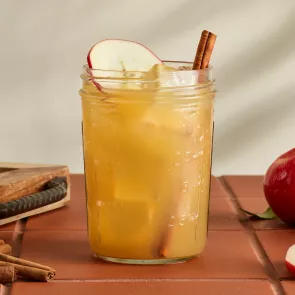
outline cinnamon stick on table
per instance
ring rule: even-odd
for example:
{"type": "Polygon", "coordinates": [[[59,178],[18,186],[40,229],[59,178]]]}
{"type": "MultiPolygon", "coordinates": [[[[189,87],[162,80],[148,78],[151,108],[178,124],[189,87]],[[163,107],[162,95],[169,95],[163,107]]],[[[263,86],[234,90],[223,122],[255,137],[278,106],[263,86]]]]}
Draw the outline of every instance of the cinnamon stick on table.
{"type": "Polygon", "coordinates": [[[4,284],[13,283],[16,279],[16,274],[17,272],[13,266],[9,265],[4,265],[6,266],[0,266],[0,284],[4,284]]]}
{"type": "Polygon", "coordinates": [[[49,281],[53,279],[56,273],[56,272],[53,268],[22,259],[11,256],[10,255],[0,254],[0,266],[13,266],[16,270],[18,275],[24,278],[40,281],[49,281]]]}
{"type": "Polygon", "coordinates": [[[11,246],[7,244],[0,244],[0,253],[7,254],[7,255],[11,255],[11,250],[12,252],[11,246]]]}
{"type": "MultiPolygon", "coordinates": [[[[199,70],[203,69],[208,68],[210,60],[214,47],[217,36],[214,34],[206,30],[204,30],[201,35],[197,49],[193,65],[192,70],[199,70]]],[[[158,249],[158,254],[160,257],[167,258],[169,255],[169,250],[173,233],[173,227],[168,227],[167,230],[162,237],[162,240],[160,241],[160,245],[158,249]]],[[[203,82],[204,79],[201,74],[198,79],[198,82],[203,82]]],[[[177,212],[178,204],[174,211],[177,212]]],[[[181,200],[178,201],[181,202],[181,200]]]]}

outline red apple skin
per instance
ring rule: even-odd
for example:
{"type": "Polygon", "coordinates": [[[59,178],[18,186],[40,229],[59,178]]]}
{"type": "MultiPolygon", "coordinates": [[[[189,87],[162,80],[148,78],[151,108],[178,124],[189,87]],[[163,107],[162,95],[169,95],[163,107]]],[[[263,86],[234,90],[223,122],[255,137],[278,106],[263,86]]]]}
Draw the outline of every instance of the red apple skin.
{"type": "Polygon", "coordinates": [[[275,214],[284,222],[288,225],[295,226],[295,147],[289,151],[283,154],[274,161],[268,169],[265,175],[263,184],[264,188],[264,193],[267,201],[269,205],[272,209],[275,214]]]}
{"type": "Polygon", "coordinates": [[[295,266],[290,263],[287,261],[285,262],[286,266],[286,267],[290,273],[294,276],[295,276],[295,266]]]}

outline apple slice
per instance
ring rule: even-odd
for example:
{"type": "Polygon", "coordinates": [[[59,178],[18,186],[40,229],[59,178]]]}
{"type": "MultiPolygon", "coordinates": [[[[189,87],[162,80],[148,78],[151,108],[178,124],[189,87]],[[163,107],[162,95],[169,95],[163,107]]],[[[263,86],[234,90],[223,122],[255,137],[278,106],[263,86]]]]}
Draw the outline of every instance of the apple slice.
{"type": "Polygon", "coordinates": [[[87,57],[88,66],[92,69],[96,69],[112,71],[147,71],[151,68],[156,64],[163,64],[161,60],[150,50],[144,46],[138,43],[132,41],[115,39],[109,39],[98,42],[94,45],[90,50],[87,57]]]}
{"type": "Polygon", "coordinates": [[[286,266],[290,273],[294,275],[295,277],[295,244],[288,249],[288,250],[286,254],[285,260],[286,266]]]}
{"type": "MultiPolygon", "coordinates": [[[[132,74],[132,78],[140,78],[140,73],[134,73],[140,71],[148,71],[156,64],[164,64],[154,53],[144,46],[138,43],[132,41],[115,39],[108,39],[96,43],[90,50],[87,57],[87,60],[89,68],[89,74],[92,76],[98,76],[101,78],[106,77],[110,78],[110,77],[122,79],[130,77],[132,74]]],[[[138,83],[134,84],[124,81],[120,84],[116,83],[112,83],[109,81],[98,81],[94,77],[93,82],[99,91],[105,94],[110,93],[106,89],[130,88],[139,89],[138,83]]]]}

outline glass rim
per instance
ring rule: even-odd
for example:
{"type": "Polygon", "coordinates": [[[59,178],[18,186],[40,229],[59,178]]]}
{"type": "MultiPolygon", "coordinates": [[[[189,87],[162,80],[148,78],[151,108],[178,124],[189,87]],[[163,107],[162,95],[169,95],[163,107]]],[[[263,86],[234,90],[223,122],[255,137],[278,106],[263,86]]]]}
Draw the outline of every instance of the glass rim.
{"type": "MultiPolygon", "coordinates": [[[[95,71],[103,73],[123,73],[121,72],[132,74],[143,74],[149,72],[147,71],[128,71],[112,70],[108,70],[96,68],[91,68],[87,65],[89,64],[84,64],[82,68],[86,70],[86,72],[95,72],[95,71]]],[[[177,73],[181,72],[192,73],[196,74],[196,73],[200,74],[204,74],[205,73],[210,72],[213,70],[213,66],[209,64],[208,68],[196,70],[191,70],[193,69],[187,70],[180,70],[176,69],[175,71],[170,71],[168,72],[172,74],[177,72],[177,73]]],[[[193,62],[183,61],[167,60],[163,60],[164,65],[168,63],[173,64],[177,64],[185,66],[193,66],[193,62]]]]}

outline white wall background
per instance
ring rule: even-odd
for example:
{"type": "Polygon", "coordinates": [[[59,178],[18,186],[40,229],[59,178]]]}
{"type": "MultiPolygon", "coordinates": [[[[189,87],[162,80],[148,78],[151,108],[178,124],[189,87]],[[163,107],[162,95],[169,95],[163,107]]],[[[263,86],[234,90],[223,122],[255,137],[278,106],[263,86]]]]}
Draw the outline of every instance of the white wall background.
{"type": "Polygon", "coordinates": [[[83,172],[81,136],[81,109],[78,93],[80,85],[80,68],[85,62],[88,49],[102,38],[123,38],[138,41],[150,47],[161,59],[193,60],[195,49],[202,30],[207,29],[216,33],[218,37],[212,62],[215,67],[218,91],[215,110],[215,129],[213,174],[262,174],[277,156],[295,146],[295,0],[205,0],[48,0],[0,0],[0,161],[54,163],[68,164],[72,172],[83,172]]]}

